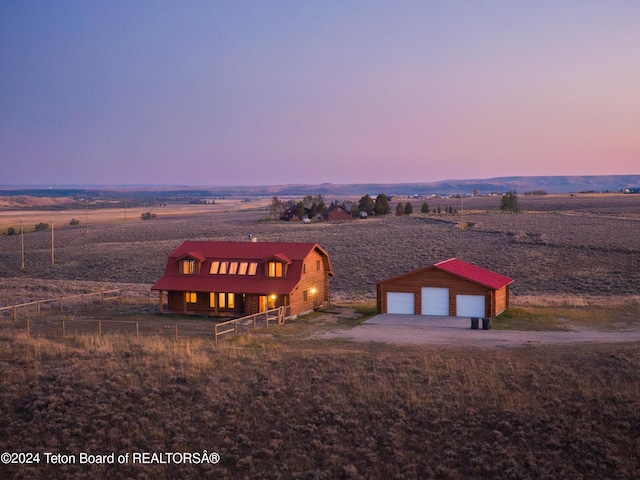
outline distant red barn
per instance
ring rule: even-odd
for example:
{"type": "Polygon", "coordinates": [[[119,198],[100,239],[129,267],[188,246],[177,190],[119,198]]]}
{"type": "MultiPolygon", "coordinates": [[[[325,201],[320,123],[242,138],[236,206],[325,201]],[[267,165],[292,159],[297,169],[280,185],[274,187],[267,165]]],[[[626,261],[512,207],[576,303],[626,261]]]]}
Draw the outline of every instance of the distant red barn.
{"type": "Polygon", "coordinates": [[[339,204],[333,204],[325,210],[322,214],[323,218],[328,221],[351,220],[352,216],[350,212],[346,210],[344,206],[339,204]]]}
{"type": "Polygon", "coordinates": [[[406,314],[481,317],[495,317],[504,311],[509,305],[509,287],[513,279],[452,257],[448,260],[389,279],[377,283],[377,304],[379,313],[397,313],[406,314]]]}

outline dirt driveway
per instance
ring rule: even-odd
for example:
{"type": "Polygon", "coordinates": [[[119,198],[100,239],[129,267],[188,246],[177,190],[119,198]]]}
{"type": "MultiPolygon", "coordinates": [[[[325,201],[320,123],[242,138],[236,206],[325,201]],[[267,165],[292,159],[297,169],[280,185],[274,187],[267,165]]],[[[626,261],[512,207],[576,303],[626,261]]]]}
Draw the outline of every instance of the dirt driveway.
{"type": "Polygon", "coordinates": [[[361,325],[351,329],[335,329],[321,334],[316,338],[329,339],[343,339],[358,342],[378,342],[398,344],[413,344],[467,346],[492,348],[499,347],[507,348],[527,346],[594,342],[603,343],[633,342],[640,341],[640,330],[607,332],[584,329],[568,331],[539,331],[471,330],[470,318],[450,317],[430,317],[386,314],[374,317],[366,321],[361,325]]]}

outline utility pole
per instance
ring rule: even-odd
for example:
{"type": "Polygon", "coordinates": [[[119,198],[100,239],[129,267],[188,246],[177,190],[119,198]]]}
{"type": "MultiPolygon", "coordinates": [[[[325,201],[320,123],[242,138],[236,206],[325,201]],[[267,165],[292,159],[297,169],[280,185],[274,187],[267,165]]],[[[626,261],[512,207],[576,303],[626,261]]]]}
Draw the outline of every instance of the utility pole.
{"type": "Polygon", "coordinates": [[[22,218],[21,221],[21,269],[23,270],[25,267],[24,252],[25,254],[24,241],[24,223],[22,218]]]}
{"type": "Polygon", "coordinates": [[[52,219],[51,228],[51,264],[54,265],[55,263],[55,255],[54,250],[55,252],[54,232],[54,224],[52,219]]]}
{"type": "Polygon", "coordinates": [[[127,200],[125,196],[124,201],[124,222],[126,225],[127,221],[127,200]]]}
{"type": "Polygon", "coordinates": [[[461,231],[464,231],[464,193],[461,197],[461,231]]]}
{"type": "Polygon", "coordinates": [[[85,233],[88,234],[88,198],[85,197],[85,233]]]}

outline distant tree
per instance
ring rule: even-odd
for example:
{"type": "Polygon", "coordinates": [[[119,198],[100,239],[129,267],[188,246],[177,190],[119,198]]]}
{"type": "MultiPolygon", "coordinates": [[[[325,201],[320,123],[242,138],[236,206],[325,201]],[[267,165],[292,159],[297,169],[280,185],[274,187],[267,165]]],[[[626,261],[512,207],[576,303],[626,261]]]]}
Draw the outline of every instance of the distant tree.
{"type": "Polygon", "coordinates": [[[320,214],[325,211],[327,207],[325,203],[321,194],[319,194],[314,197],[312,205],[312,215],[316,215],[320,214]]]}
{"type": "Polygon", "coordinates": [[[141,215],[142,220],[151,220],[157,218],[157,215],[151,212],[146,212],[142,214],[141,215]]]}
{"type": "Polygon", "coordinates": [[[520,210],[520,206],[519,208],[517,193],[514,191],[510,191],[503,195],[501,201],[500,210],[505,212],[518,213],[520,210]]]}
{"type": "Polygon", "coordinates": [[[299,219],[302,219],[304,216],[305,218],[305,204],[301,201],[296,204],[296,215],[297,215],[299,219]]]}
{"type": "Polygon", "coordinates": [[[374,210],[374,203],[370,196],[367,194],[362,197],[361,198],[358,204],[359,211],[361,212],[365,212],[369,215],[373,214],[374,210]]]}
{"type": "Polygon", "coordinates": [[[16,232],[15,228],[11,227],[10,226],[7,230],[7,235],[15,235],[16,233],[16,232]]]}
{"type": "Polygon", "coordinates": [[[350,212],[353,218],[354,217],[358,217],[358,216],[360,212],[358,204],[354,202],[351,207],[351,211],[350,212]]]}
{"type": "Polygon", "coordinates": [[[70,221],[70,225],[78,225],[80,224],[80,220],[76,219],[73,219],[70,221]]]}
{"type": "Polygon", "coordinates": [[[380,193],[376,198],[374,209],[374,213],[377,215],[386,215],[390,213],[390,207],[388,202],[388,198],[385,193],[380,193]]]}
{"type": "Polygon", "coordinates": [[[283,202],[276,196],[272,197],[272,202],[270,208],[272,218],[276,219],[276,220],[280,218],[280,215],[284,212],[285,208],[283,202]]]}
{"type": "Polygon", "coordinates": [[[35,225],[35,230],[38,231],[46,230],[49,228],[49,224],[47,223],[40,223],[35,225]]]}
{"type": "Polygon", "coordinates": [[[453,209],[451,205],[449,205],[448,209],[448,213],[451,214],[453,214],[453,209]]]}
{"type": "Polygon", "coordinates": [[[480,190],[476,189],[475,188],[473,192],[474,196],[480,195],[480,190]]]}
{"type": "Polygon", "coordinates": [[[396,207],[396,213],[394,213],[398,216],[401,216],[405,214],[405,212],[403,204],[400,202],[399,202],[396,207]]]}
{"type": "Polygon", "coordinates": [[[409,202],[406,203],[404,210],[405,215],[411,215],[413,212],[413,208],[411,203],[409,202]]]}
{"type": "Polygon", "coordinates": [[[429,207],[427,203],[425,201],[422,205],[421,212],[425,215],[427,215],[429,212],[429,207]]]}
{"type": "Polygon", "coordinates": [[[438,215],[440,215],[442,211],[440,205],[439,207],[438,205],[437,210],[438,215]]]}

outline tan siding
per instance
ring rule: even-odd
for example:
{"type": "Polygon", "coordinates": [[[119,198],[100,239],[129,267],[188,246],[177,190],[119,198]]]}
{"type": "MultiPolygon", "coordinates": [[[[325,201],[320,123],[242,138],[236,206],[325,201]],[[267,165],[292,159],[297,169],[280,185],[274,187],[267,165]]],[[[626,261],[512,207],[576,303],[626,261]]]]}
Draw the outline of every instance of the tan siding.
{"type": "Polygon", "coordinates": [[[495,296],[496,298],[495,303],[494,316],[500,315],[508,306],[508,299],[509,287],[508,285],[498,290],[497,289],[495,296]]]}
{"type": "Polygon", "coordinates": [[[290,300],[291,312],[293,316],[313,309],[315,304],[319,305],[329,301],[329,294],[327,264],[325,260],[325,256],[314,250],[305,258],[306,272],[302,274],[301,279],[296,289],[291,293],[290,300]],[[304,291],[307,291],[307,301],[304,300],[304,291]],[[316,288],[316,294],[312,293],[312,288],[316,288]],[[319,262],[320,270],[317,270],[317,262],[319,262]]]}

